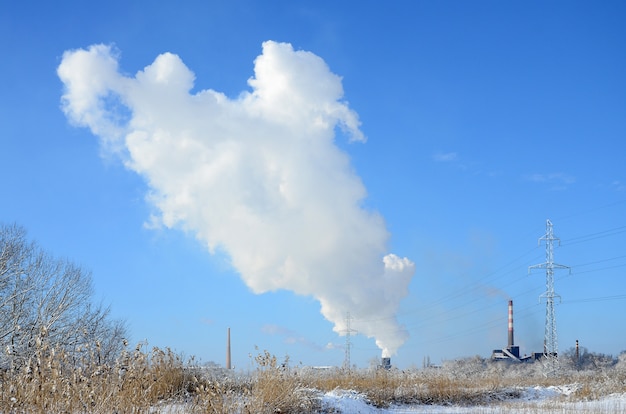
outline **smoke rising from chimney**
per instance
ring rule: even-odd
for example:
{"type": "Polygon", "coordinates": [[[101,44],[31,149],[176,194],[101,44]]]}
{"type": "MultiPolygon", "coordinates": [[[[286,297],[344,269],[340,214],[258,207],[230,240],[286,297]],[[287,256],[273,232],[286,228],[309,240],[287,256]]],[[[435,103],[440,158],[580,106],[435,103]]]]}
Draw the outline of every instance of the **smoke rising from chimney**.
{"type": "Polygon", "coordinates": [[[353,316],[353,328],[376,341],[385,356],[391,356],[409,338],[406,330],[398,324],[395,315],[400,302],[408,293],[408,286],[414,272],[414,265],[410,260],[386,252],[388,236],[382,216],[362,207],[366,194],[365,187],[354,171],[347,155],[334,144],[336,126],[354,141],[365,142],[357,114],[343,100],[341,78],[331,72],[323,60],[310,52],[296,51],[288,44],[268,41],[263,44],[263,53],[255,59],[254,76],[247,82],[252,90],[242,92],[235,100],[211,89],[191,94],[195,77],[178,56],[165,52],[132,78],[118,70],[118,54],[104,44],[66,52],[57,72],[66,87],[61,106],[69,120],[79,126],[86,126],[99,137],[104,148],[113,151],[123,159],[126,167],[142,176],[151,190],[147,196],[155,211],[150,224],[185,230],[193,234],[211,251],[224,250],[247,285],[256,293],[284,289],[316,298],[321,305],[321,312],[338,333],[345,329],[344,316],[348,310],[353,316]]]}

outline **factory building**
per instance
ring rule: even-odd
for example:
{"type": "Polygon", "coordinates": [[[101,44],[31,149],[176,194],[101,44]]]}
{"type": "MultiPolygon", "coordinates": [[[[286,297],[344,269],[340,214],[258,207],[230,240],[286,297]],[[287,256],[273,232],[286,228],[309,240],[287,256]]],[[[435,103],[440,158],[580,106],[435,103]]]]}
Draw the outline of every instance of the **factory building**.
{"type": "Polygon", "coordinates": [[[509,299],[508,304],[508,344],[506,348],[493,350],[491,358],[494,360],[505,360],[517,362],[524,362],[539,359],[542,354],[534,354],[531,356],[520,357],[520,348],[514,344],[514,336],[513,313],[513,301],[509,299]]]}

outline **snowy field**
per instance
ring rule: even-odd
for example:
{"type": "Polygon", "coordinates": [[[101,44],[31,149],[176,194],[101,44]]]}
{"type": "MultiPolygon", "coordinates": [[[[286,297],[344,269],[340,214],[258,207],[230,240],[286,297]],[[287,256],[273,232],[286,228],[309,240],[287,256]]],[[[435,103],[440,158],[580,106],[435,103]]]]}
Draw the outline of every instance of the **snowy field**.
{"type": "Polygon", "coordinates": [[[575,385],[567,387],[536,387],[524,389],[520,398],[510,400],[482,406],[448,406],[426,405],[412,405],[394,406],[387,408],[377,408],[369,404],[363,395],[353,391],[337,390],[326,393],[322,396],[322,406],[325,413],[361,414],[386,414],[390,413],[403,414],[419,413],[424,414],[492,414],[521,413],[553,414],[586,413],[591,414],[626,413],[626,394],[614,394],[595,401],[569,402],[568,397],[576,389],[575,385]]]}

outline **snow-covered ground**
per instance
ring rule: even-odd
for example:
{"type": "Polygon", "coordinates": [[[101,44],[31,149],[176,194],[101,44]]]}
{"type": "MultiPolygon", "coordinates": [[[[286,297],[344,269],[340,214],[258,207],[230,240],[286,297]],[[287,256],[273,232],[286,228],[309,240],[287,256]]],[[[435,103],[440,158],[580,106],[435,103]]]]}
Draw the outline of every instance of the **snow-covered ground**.
{"type": "Polygon", "coordinates": [[[578,387],[574,384],[570,386],[552,387],[535,387],[523,389],[519,398],[484,406],[447,406],[425,405],[411,405],[395,406],[387,408],[376,408],[369,404],[365,396],[354,391],[344,390],[335,390],[325,393],[322,397],[323,408],[325,412],[349,414],[410,414],[414,413],[427,414],[484,414],[539,413],[543,414],[556,413],[560,414],[579,413],[601,414],[616,413],[626,413],[626,394],[614,394],[595,401],[569,402],[567,397],[578,387]]]}
{"type": "MultiPolygon", "coordinates": [[[[320,394],[322,405],[321,413],[328,414],[581,414],[626,414],[626,393],[610,395],[594,401],[572,401],[568,397],[579,387],[575,384],[570,386],[548,387],[531,387],[512,390],[521,393],[518,398],[495,402],[488,405],[457,406],[453,405],[398,405],[385,408],[378,408],[368,403],[367,399],[364,395],[352,390],[335,390],[320,394]]],[[[185,402],[155,407],[154,412],[165,414],[179,414],[188,412],[185,402]]]]}

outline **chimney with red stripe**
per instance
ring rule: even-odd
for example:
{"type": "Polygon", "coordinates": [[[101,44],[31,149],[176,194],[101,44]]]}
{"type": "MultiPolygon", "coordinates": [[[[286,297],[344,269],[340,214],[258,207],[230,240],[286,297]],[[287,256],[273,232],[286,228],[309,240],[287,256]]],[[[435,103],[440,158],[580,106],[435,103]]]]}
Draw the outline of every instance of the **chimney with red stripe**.
{"type": "Polygon", "coordinates": [[[513,301],[509,299],[508,308],[508,349],[512,349],[514,345],[514,338],[513,317],[513,301]]]}

